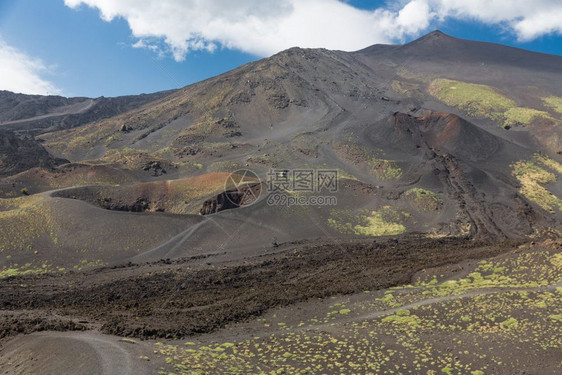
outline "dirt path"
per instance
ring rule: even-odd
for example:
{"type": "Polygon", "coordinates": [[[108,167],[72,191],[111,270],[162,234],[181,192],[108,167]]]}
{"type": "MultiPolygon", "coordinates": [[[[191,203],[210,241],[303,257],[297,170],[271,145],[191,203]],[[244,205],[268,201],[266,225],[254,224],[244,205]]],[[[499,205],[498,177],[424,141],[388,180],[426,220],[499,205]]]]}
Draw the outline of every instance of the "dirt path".
{"type": "MultiPolygon", "coordinates": [[[[436,304],[471,297],[513,292],[540,292],[556,290],[556,288],[562,286],[562,280],[555,285],[526,288],[494,288],[476,289],[463,293],[429,298],[420,300],[409,304],[403,305],[399,307],[356,315],[338,319],[335,324],[342,324],[353,322],[370,320],[393,314],[400,310],[409,310],[414,308],[436,304]]],[[[305,328],[308,329],[327,329],[335,323],[333,322],[314,325],[310,325],[305,328]]]]}
{"type": "Polygon", "coordinates": [[[71,106],[66,110],[59,112],[50,113],[33,117],[18,120],[8,121],[0,123],[0,126],[7,125],[29,122],[43,119],[56,117],[83,113],[87,111],[95,105],[96,101],[93,99],[88,99],[83,102],[71,106]]]}
{"type": "Polygon", "coordinates": [[[20,336],[4,343],[0,352],[0,372],[7,375],[12,374],[71,374],[114,374],[131,375],[155,373],[155,365],[137,359],[140,355],[151,351],[151,343],[124,341],[118,337],[91,332],[40,332],[29,335],[20,336]]]}

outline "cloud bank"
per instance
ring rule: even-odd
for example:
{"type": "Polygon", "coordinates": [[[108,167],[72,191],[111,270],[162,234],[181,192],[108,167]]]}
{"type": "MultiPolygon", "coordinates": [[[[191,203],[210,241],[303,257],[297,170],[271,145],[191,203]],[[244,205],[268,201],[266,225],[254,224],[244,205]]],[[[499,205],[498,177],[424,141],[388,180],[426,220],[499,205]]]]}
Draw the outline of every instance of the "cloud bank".
{"type": "Polygon", "coordinates": [[[35,59],[29,56],[8,44],[0,38],[0,80],[2,89],[20,93],[33,94],[49,95],[60,94],[60,90],[50,82],[41,77],[41,75],[48,72],[48,69],[41,60],[35,59]]]}
{"type": "Polygon", "coordinates": [[[102,18],[107,21],[120,17],[127,21],[134,37],[138,39],[134,47],[148,48],[161,54],[164,48],[178,61],[183,60],[189,51],[200,50],[213,51],[219,47],[239,50],[259,56],[267,56],[293,46],[351,50],[357,50],[376,43],[386,43],[402,41],[410,37],[415,37],[449,19],[473,20],[488,24],[499,25],[522,41],[528,41],[546,34],[562,33],[562,1],[556,0],[513,1],[509,0],[401,0],[373,10],[360,10],[341,0],[97,0],[64,0],[67,6],[74,8],[84,5],[99,9],[102,18]]]}

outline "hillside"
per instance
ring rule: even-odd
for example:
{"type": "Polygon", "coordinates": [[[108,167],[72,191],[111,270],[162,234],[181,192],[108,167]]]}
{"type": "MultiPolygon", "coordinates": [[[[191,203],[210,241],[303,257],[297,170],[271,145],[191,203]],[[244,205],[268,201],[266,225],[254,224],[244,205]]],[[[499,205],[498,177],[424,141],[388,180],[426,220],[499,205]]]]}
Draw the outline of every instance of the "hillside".
{"type": "MultiPolygon", "coordinates": [[[[358,363],[342,372],[387,371],[395,362],[414,372],[510,373],[515,368],[530,371],[542,361],[531,355],[528,362],[506,366],[510,351],[506,343],[531,350],[546,358],[544,373],[554,373],[559,341],[537,344],[548,330],[559,333],[554,309],[546,318],[534,314],[538,308],[560,308],[553,297],[560,287],[560,237],[562,210],[562,58],[493,44],[458,39],[436,31],[405,45],[377,45],[355,52],[293,48],[172,92],[111,100],[25,97],[2,94],[0,118],[6,128],[17,127],[19,134],[5,133],[3,146],[11,155],[0,163],[0,253],[0,307],[8,319],[0,328],[0,337],[42,330],[94,330],[106,352],[112,335],[171,340],[163,344],[155,341],[119,351],[119,356],[140,355],[158,363],[158,369],[183,373],[215,366],[241,373],[265,370],[253,357],[265,361],[267,370],[284,369],[290,373],[308,367],[319,372],[337,373],[337,363],[369,353],[369,369],[358,363]],[[502,349],[493,359],[468,355],[489,338],[502,349]],[[522,330],[537,332],[533,345],[513,335],[513,318],[522,330]],[[463,353],[451,353],[452,342],[442,343],[454,331],[463,342],[463,353]],[[303,181],[317,184],[336,174],[337,185],[303,189],[303,181]],[[508,313],[482,299],[493,295],[511,306],[508,313]],[[178,340],[194,334],[199,342],[177,349],[178,340]],[[241,341],[238,323],[246,324],[254,335],[241,341]],[[362,344],[372,336],[384,346],[376,350],[362,344]],[[461,323],[445,323],[452,306],[461,323]],[[309,328],[318,334],[318,348],[304,331],[309,328]],[[523,308],[523,291],[533,302],[532,310],[523,308]],[[215,364],[210,347],[227,362],[215,364]],[[339,360],[322,355],[327,346],[339,360]],[[393,332],[400,342],[394,344],[385,332],[393,332]],[[28,123],[36,136],[22,134],[28,123]],[[411,337],[426,339],[407,346],[411,337]],[[274,190],[271,179],[285,183],[274,190]],[[232,351],[231,340],[245,352],[232,351]],[[494,317],[485,307],[494,306],[494,317]]],[[[72,340],[88,340],[90,331],[82,335],[46,334],[70,348],[72,340]]],[[[43,335],[16,342],[35,351],[43,335]]]]}
{"type": "Polygon", "coordinates": [[[111,117],[130,110],[171,93],[173,90],[158,93],[115,97],[101,97],[97,98],[49,96],[19,94],[6,91],[0,91],[0,128],[8,130],[23,131],[27,134],[33,134],[61,129],[72,128],[102,119],[111,117]]]}
{"type": "MultiPolygon", "coordinates": [[[[46,205],[70,205],[69,197],[87,202],[105,218],[113,210],[169,213],[186,215],[217,212],[204,207],[221,198],[222,178],[237,169],[249,168],[266,184],[270,169],[334,169],[339,175],[336,207],[306,206],[284,207],[280,216],[278,208],[266,202],[267,191],[252,207],[220,213],[212,221],[203,220],[195,231],[187,227],[184,235],[134,258],[150,260],[210,253],[228,239],[227,255],[242,247],[250,254],[264,244],[317,238],[378,236],[382,234],[423,233],[440,236],[465,236],[488,241],[518,239],[560,226],[561,198],[559,140],[561,75],[552,69],[562,58],[499,46],[456,39],[437,31],[403,46],[375,46],[353,53],[296,47],[166,95],[128,112],[73,128],[43,133],[36,138],[54,158],[70,161],[60,168],[52,163],[28,165],[29,169],[0,181],[1,195],[7,198],[17,197],[22,189],[35,193],[57,189],[54,200],[50,194],[42,194],[46,205]],[[228,233],[213,234],[216,221],[227,228],[243,221],[254,235],[231,238],[228,233]],[[539,64],[540,72],[527,63],[532,60],[539,64]]],[[[25,246],[47,246],[40,235],[25,246]]],[[[82,215],[69,207],[67,215],[82,215]]],[[[312,192],[298,194],[310,197],[312,192]]]]}
{"type": "Polygon", "coordinates": [[[58,165],[69,162],[63,159],[56,159],[51,156],[44,147],[31,136],[17,136],[12,132],[0,130],[0,176],[7,176],[16,174],[30,169],[35,167],[44,168],[48,170],[52,170],[58,165]]]}

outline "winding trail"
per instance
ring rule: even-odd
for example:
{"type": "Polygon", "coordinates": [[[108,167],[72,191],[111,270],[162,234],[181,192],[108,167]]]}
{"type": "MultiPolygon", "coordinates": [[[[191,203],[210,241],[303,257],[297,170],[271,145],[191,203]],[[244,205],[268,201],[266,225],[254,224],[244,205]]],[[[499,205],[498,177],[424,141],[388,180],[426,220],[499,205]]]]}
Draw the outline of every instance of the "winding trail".
{"type": "Polygon", "coordinates": [[[132,343],[123,341],[118,337],[91,332],[40,332],[18,337],[9,341],[4,349],[0,349],[0,372],[4,374],[40,373],[45,374],[108,374],[131,375],[154,373],[153,365],[138,359],[141,354],[150,352],[151,345],[140,342],[132,343]]]}
{"type": "Polygon", "coordinates": [[[316,325],[311,325],[305,328],[307,329],[321,329],[329,327],[335,324],[342,324],[358,321],[372,320],[381,317],[393,314],[400,310],[408,310],[419,307],[471,297],[489,295],[510,292],[537,292],[552,291],[559,287],[562,287],[562,279],[559,282],[553,285],[536,287],[524,287],[518,288],[508,287],[504,287],[476,289],[463,293],[444,296],[433,297],[421,300],[397,307],[373,312],[369,312],[364,314],[351,316],[328,323],[324,323],[316,325]]]}
{"type": "Polygon", "coordinates": [[[198,229],[210,221],[206,218],[203,218],[203,220],[189,227],[162,244],[152,249],[135,256],[130,260],[134,262],[140,262],[158,259],[172,258],[179,248],[183,248],[183,246],[198,229]]]}
{"type": "Polygon", "coordinates": [[[130,353],[125,350],[114,342],[109,339],[103,338],[97,338],[86,336],[79,336],[71,337],[72,339],[81,341],[87,343],[95,352],[100,360],[103,373],[110,373],[112,372],[126,375],[132,373],[130,353]]]}
{"type": "Polygon", "coordinates": [[[62,116],[80,114],[86,112],[96,104],[96,99],[87,99],[82,102],[73,105],[65,106],[57,109],[65,109],[62,111],[49,113],[32,117],[16,120],[1,122],[0,126],[16,124],[21,123],[30,122],[43,119],[59,117],[62,116]]]}

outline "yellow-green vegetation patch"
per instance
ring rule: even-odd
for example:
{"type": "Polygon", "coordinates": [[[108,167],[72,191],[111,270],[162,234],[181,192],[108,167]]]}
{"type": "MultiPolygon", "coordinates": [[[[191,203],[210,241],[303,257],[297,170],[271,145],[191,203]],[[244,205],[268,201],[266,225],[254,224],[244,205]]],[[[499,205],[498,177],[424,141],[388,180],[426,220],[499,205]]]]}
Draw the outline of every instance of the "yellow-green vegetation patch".
{"type": "Polygon", "coordinates": [[[514,107],[516,108],[511,108],[504,113],[504,127],[508,126],[512,127],[520,125],[525,125],[529,124],[537,117],[548,118],[552,118],[547,112],[541,111],[532,108],[518,107],[514,107]]]}
{"type": "Polygon", "coordinates": [[[562,272],[562,253],[559,253],[554,255],[550,258],[550,262],[554,267],[562,272]]]}
{"type": "Polygon", "coordinates": [[[127,169],[136,170],[143,168],[148,162],[157,161],[163,163],[172,163],[163,158],[147,152],[128,147],[124,147],[116,150],[108,150],[103,158],[96,159],[87,161],[88,164],[100,165],[109,164],[115,164],[127,169]]]}
{"type": "Polygon", "coordinates": [[[42,196],[36,195],[30,196],[24,196],[13,198],[5,199],[7,198],[0,198],[0,211],[7,211],[27,208],[43,200],[42,196]]]}
{"type": "Polygon", "coordinates": [[[393,161],[384,159],[376,158],[377,157],[370,159],[369,164],[372,168],[373,174],[378,178],[383,181],[399,179],[402,175],[402,171],[400,167],[393,161]]]}
{"type": "Polygon", "coordinates": [[[445,79],[435,79],[429,87],[429,93],[435,97],[448,105],[456,107],[466,112],[468,115],[476,117],[486,117],[496,122],[504,127],[509,127],[517,125],[529,125],[535,117],[553,118],[546,112],[530,108],[519,107],[515,101],[492,86],[445,79]]]}
{"type": "Polygon", "coordinates": [[[443,205],[443,200],[433,191],[421,188],[413,188],[405,191],[405,196],[418,211],[427,212],[432,212],[440,209],[443,205]]]}
{"type": "Polygon", "coordinates": [[[402,304],[395,298],[394,294],[391,290],[385,291],[384,296],[376,300],[379,302],[383,304],[383,306],[388,307],[386,306],[393,308],[400,307],[402,304]]]}
{"type": "Polygon", "coordinates": [[[396,161],[386,159],[383,151],[370,149],[366,146],[360,145],[350,139],[344,142],[336,142],[333,149],[337,152],[339,156],[355,165],[365,165],[369,168],[371,173],[381,181],[386,181],[399,179],[402,175],[402,170],[396,161]]]}
{"type": "Polygon", "coordinates": [[[436,79],[431,84],[429,88],[429,93],[449,105],[455,106],[474,116],[490,116],[497,120],[502,118],[501,114],[510,109],[517,106],[515,102],[491,86],[464,82],[447,79],[436,79]]]}
{"type": "Polygon", "coordinates": [[[519,192],[528,199],[550,213],[554,213],[556,208],[562,211],[562,200],[546,189],[543,185],[555,182],[557,178],[556,174],[538,165],[539,163],[559,174],[562,167],[559,163],[545,156],[536,154],[531,160],[522,160],[511,165],[512,173],[521,185],[519,192]]]}
{"type": "Polygon", "coordinates": [[[500,323],[500,328],[505,329],[511,330],[512,329],[517,329],[519,325],[519,323],[517,319],[512,317],[505,320],[500,323]]]}
{"type": "MultiPolygon", "coordinates": [[[[197,85],[179,90],[171,95],[129,112],[77,128],[41,135],[40,138],[44,139],[48,148],[61,155],[85,154],[89,157],[101,151],[96,146],[105,146],[124,137],[120,129],[124,125],[130,127],[134,130],[144,130],[144,136],[155,130],[161,129],[175,120],[189,113],[195,120],[194,124],[183,134],[185,142],[196,140],[211,134],[215,126],[213,119],[217,118],[216,113],[220,106],[228,100],[227,96],[232,92],[232,84],[228,82],[223,82],[209,87],[197,85]]],[[[163,131],[168,134],[177,134],[176,130],[164,129],[163,131]]]]}
{"type": "Polygon", "coordinates": [[[95,150],[95,146],[104,144],[103,146],[118,138],[119,128],[112,123],[113,119],[108,119],[102,121],[71,129],[42,134],[36,137],[45,141],[45,146],[56,154],[68,156],[74,153],[84,154],[90,156],[95,150]]]}
{"type": "Polygon", "coordinates": [[[534,160],[539,163],[559,174],[562,174],[562,164],[561,164],[550,158],[544,155],[536,153],[533,157],[534,160]]]}
{"type": "Polygon", "coordinates": [[[544,103],[549,107],[556,111],[557,112],[562,114],[562,97],[552,96],[544,98],[543,99],[544,103]]]}
{"type": "Polygon", "coordinates": [[[40,196],[32,196],[3,200],[0,204],[11,209],[0,211],[0,221],[1,225],[0,236],[0,253],[10,250],[33,250],[33,243],[35,239],[42,237],[50,239],[53,244],[58,244],[58,239],[57,234],[59,227],[54,217],[54,213],[49,205],[45,204],[44,199],[40,196]]]}
{"type": "Polygon", "coordinates": [[[173,94],[126,113],[67,131],[56,132],[52,135],[43,135],[42,138],[47,140],[50,148],[56,149],[58,153],[68,155],[74,151],[79,152],[93,148],[94,146],[117,140],[124,136],[120,129],[125,125],[136,131],[144,129],[144,135],[159,129],[169,135],[177,135],[177,129],[167,129],[166,125],[188,114],[194,119],[193,129],[184,134],[189,136],[206,135],[210,134],[209,128],[214,126],[210,119],[220,118],[217,113],[221,105],[228,101],[232,94],[232,83],[228,81],[221,81],[210,86],[198,84],[179,90],[173,94]]]}
{"type": "MultiPolygon", "coordinates": [[[[345,316],[351,313],[351,309],[347,308],[341,303],[336,303],[333,305],[329,306],[330,312],[328,312],[327,317],[330,318],[334,318],[338,316],[345,316]]],[[[301,326],[304,325],[303,323],[301,326]]],[[[327,320],[324,321],[327,322],[327,320]]]]}
{"type": "Polygon", "coordinates": [[[381,320],[385,323],[390,323],[400,325],[407,325],[414,328],[420,326],[420,319],[418,316],[411,314],[409,310],[401,309],[394,314],[386,317],[381,320]]]}
{"type": "Polygon", "coordinates": [[[16,264],[12,264],[8,266],[4,266],[0,271],[0,279],[8,277],[17,276],[21,276],[35,274],[41,274],[58,271],[60,272],[65,271],[65,268],[60,267],[56,267],[51,264],[47,262],[45,262],[39,265],[35,265],[31,263],[26,263],[22,265],[16,264]]]}
{"type": "Polygon", "coordinates": [[[406,228],[402,223],[408,215],[405,213],[399,212],[389,206],[385,206],[377,210],[332,210],[328,223],[333,228],[342,233],[359,235],[372,236],[397,235],[405,232],[406,228]]]}
{"type": "MultiPolygon", "coordinates": [[[[561,269],[559,243],[552,243],[552,247],[535,249],[480,262],[472,275],[455,280],[430,281],[386,292],[384,298],[395,306],[371,306],[367,299],[344,308],[340,302],[330,305],[330,329],[316,317],[294,326],[289,323],[275,326],[276,332],[233,342],[217,342],[215,338],[200,343],[172,344],[156,343],[149,356],[167,363],[160,373],[195,374],[219,373],[238,374],[431,374],[470,374],[475,375],[522,372],[542,361],[542,353],[558,353],[562,345],[562,300],[552,288],[560,282],[561,269]],[[342,311],[350,310],[359,315],[352,322],[348,318],[338,323],[342,311]],[[458,282],[456,289],[451,287],[451,281],[458,282]],[[396,308],[398,304],[409,307],[396,308]]],[[[545,362],[549,373],[560,363],[545,362]]]]}
{"type": "MultiPolygon", "coordinates": [[[[408,287],[425,289],[422,294],[434,296],[447,296],[466,293],[477,289],[494,288],[537,288],[555,284],[561,281],[562,269],[562,254],[543,250],[544,251],[524,252],[512,258],[503,258],[492,260],[482,260],[474,270],[465,277],[440,282],[434,277],[418,282],[408,287]]],[[[396,302],[393,297],[392,301],[396,302]]]]}
{"type": "Polygon", "coordinates": [[[0,279],[13,276],[17,276],[35,274],[45,273],[48,271],[41,267],[36,268],[32,268],[30,262],[21,266],[17,264],[12,265],[8,267],[3,267],[0,271],[0,279]]]}
{"type": "Polygon", "coordinates": [[[81,259],[83,260],[80,260],[79,264],[72,266],[76,270],[83,270],[83,269],[96,267],[103,266],[107,264],[100,259],[98,259],[90,261],[86,259],[81,259]]]}

